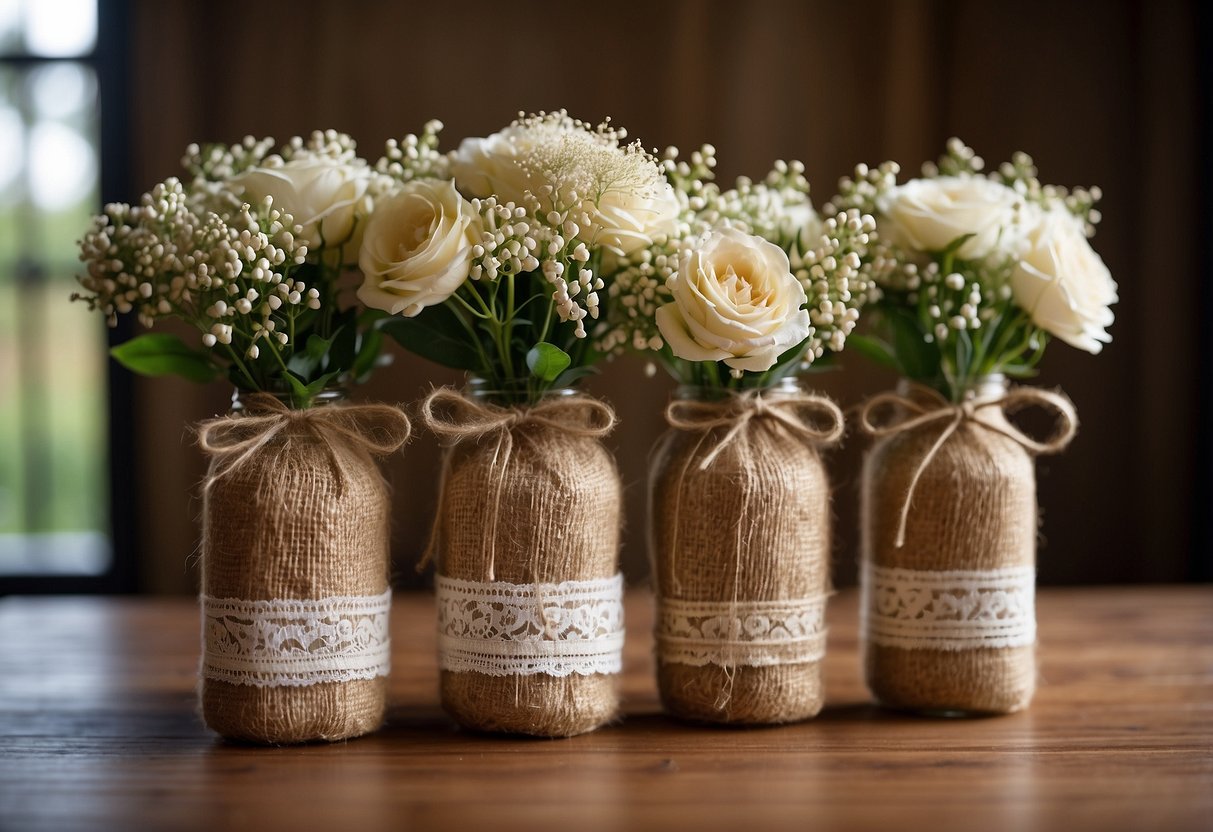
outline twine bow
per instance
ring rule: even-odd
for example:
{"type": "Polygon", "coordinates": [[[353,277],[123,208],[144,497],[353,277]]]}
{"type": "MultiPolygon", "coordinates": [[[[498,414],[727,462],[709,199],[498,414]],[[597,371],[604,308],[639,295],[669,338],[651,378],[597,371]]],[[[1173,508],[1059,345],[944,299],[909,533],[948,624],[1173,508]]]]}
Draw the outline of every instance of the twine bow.
{"type": "Polygon", "coordinates": [[[964,422],[968,422],[1011,439],[1030,453],[1039,455],[1059,452],[1067,446],[1076,433],[1079,424],[1074,404],[1061,393],[1029,387],[1017,387],[999,395],[984,397],[973,395],[958,403],[951,402],[934,390],[920,385],[913,385],[914,398],[895,393],[878,394],[864,403],[859,412],[860,427],[869,435],[883,437],[910,432],[929,425],[944,422],[944,428],[916,468],[909,485],[901,509],[895,546],[900,548],[904,545],[908,515],[915,489],[922,475],[940,449],[964,422]],[[978,410],[987,407],[1001,407],[1004,412],[1009,413],[1034,405],[1051,412],[1055,418],[1054,432],[1043,441],[1038,441],[1011,424],[1000,425],[977,418],[978,410]],[[902,419],[883,423],[874,420],[874,413],[884,406],[898,406],[909,415],[902,419]]]}
{"type": "MultiPolygon", "coordinates": [[[[617,421],[613,410],[606,404],[590,397],[579,395],[548,398],[532,406],[508,408],[474,400],[449,387],[434,389],[420,405],[420,418],[423,424],[452,447],[464,441],[478,441],[493,436],[496,443],[489,467],[498,471],[489,526],[487,565],[487,581],[495,581],[496,532],[508,466],[513,453],[515,429],[526,424],[555,429],[576,437],[601,438],[613,429],[617,421]]],[[[449,470],[450,454],[444,464],[439,500],[429,544],[417,568],[421,572],[433,558],[439,543],[445,486],[449,470]]]]}
{"type": "Polygon", "coordinates": [[[669,425],[679,430],[708,433],[717,428],[729,428],[700,463],[700,470],[706,470],[727,447],[740,437],[749,425],[756,420],[768,419],[781,425],[795,436],[811,444],[830,445],[841,437],[844,429],[844,416],[836,404],[822,396],[804,393],[781,393],[765,396],[759,391],[749,391],[718,402],[694,400],[674,400],[666,408],[666,419],[669,425]]]}
{"type": "Polygon", "coordinates": [[[344,488],[346,471],[337,445],[363,449],[374,456],[385,456],[399,449],[410,438],[411,426],[407,416],[397,407],[377,403],[319,407],[297,410],[291,408],[270,393],[256,393],[245,397],[245,412],[204,421],[197,427],[197,443],[204,452],[221,459],[220,466],[206,479],[206,488],[243,465],[284,431],[304,431],[313,436],[325,449],[337,475],[339,488],[344,488]]]}

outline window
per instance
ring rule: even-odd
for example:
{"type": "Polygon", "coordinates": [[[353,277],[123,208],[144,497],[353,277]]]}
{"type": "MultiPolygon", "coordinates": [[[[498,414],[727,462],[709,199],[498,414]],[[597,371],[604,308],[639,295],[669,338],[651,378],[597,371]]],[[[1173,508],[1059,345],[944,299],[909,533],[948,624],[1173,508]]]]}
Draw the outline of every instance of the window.
{"type": "Polygon", "coordinates": [[[0,0],[0,590],[112,586],[117,566],[111,541],[108,458],[110,401],[107,386],[106,334],[101,319],[81,304],[69,303],[78,269],[76,243],[101,201],[101,105],[103,97],[98,0],[0,0]]]}

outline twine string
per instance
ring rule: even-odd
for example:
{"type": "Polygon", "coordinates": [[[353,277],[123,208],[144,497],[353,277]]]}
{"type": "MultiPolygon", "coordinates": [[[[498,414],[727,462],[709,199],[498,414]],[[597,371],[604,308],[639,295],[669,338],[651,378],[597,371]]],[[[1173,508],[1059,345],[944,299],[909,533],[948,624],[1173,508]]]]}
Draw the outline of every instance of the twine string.
{"type": "Polygon", "coordinates": [[[293,409],[270,393],[255,393],[245,397],[246,411],[204,421],[197,428],[197,442],[202,451],[221,460],[216,469],[208,475],[203,487],[208,490],[220,479],[243,466],[281,434],[302,431],[313,436],[326,451],[340,488],[344,488],[347,473],[339,446],[360,448],[375,456],[385,456],[394,452],[406,443],[411,433],[411,425],[406,415],[397,407],[376,403],[293,409]]]}
{"type": "Polygon", "coordinates": [[[524,425],[547,427],[576,437],[601,438],[608,434],[616,424],[615,412],[603,402],[584,395],[553,397],[527,407],[504,407],[471,398],[450,387],[432,390],[420,405],[420,419],[426,427],[446,442],[448,450],[444,458],[438,502],[428,545],[417,567],[420,572],[433,560],[441,543],[440,532],[445,500],[446,482],[450,474],[451,448],[465,441],[478,442],[490,436],[495,443],[489,470],[496,472],[493,497],[486,539],[486,581],[495,581],[496,534],[509,464],[512,458],[515,444],[514,431],[524,425]]]}
{"type": "Polygon", "coordinates": [[[973,395],[958,403],[951,402],[934,390],[920,385],[913,385],[913,397],[890,392],[876,395],[863,404],[859,412],[860,428],[870,435],[880,438],[909,432],[943,422],[943,429],[914,470],[901,507],[895,545],[898,549],[904,546],[909,513],[914,493],[923,474],[943,446],[964,423],[970,423],[1008,438],[1035,455],[1055,453],[1064,449],[1076,434],[1078,423],[1076,410],[1072,402],[1061,393],[1029,387],[1017,387],[998,395],[984,397],[973,395]],[[978,418],[978,410],[987,407],[998,407],[1008,414],[1032,406],[1041,407],[1054,417],[1053,432],[1043,440],[1037,440],[1010,423],[998,424],[978,418]],[[900,408],[905,417],[880,422],[876,417],[878,410],[892,407],[900,408]]]}

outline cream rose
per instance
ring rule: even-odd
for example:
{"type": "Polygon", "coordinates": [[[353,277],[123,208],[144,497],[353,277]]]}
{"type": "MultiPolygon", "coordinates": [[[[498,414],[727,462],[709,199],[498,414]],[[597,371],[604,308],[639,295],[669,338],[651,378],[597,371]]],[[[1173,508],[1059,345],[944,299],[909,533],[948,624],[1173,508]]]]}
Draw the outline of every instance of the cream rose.
{"type": "Polygon", "coordinates": [[[472,249],[479,241],[481,231],[479,221],[470,204],[462,198],[450,181],[417,180],[404,185],[400,191],[380,201],[366,223],[359,261],[365,280],[356,295],[366,306],[409,317],[417,315],[423,308],[441,303],[452,295],[468,277],[473,259],[472,249]]]}
{"type": "Polygon", "coordinates": [[[1082,221],[1062,207],[1047,210],[1033,209],[1026,218],[1025,243],[1022,255],[1010,278],[1010,284],[1015,302],[1030,314],[1034,323],[1069,344],[1092,353],[1098,353],[1111,338],[1106,329],[1115,319],[1109,306],[1118,300],[1117,287],[1107,267],[1091,246],[1084,232],[1082,221]]]}
{"type": "Polygon", "coordinates": [[[659,331],[677,357],[692,361],[723,361],[733,369],[760,372],[770,369],[782,353],[809,337],[809,313],[801,308],[808,301],[802,285],[791,273],[788,255],[775,244],[731,228],[722,228],[710,233],[696,246],[682,253],[678,271],[668,281],[675,302],[658,307],[655,317],[659,331]]]}
{"type": "Polygon", "coordinates": [[[956,251],[957,257],[970,260],[984,258],[997,246],[1010,250],[1015,244],[1017,210],[1023,201],[1013,189],[981,177],[942,177],[912,180],[887,192],[877,204],[882,216],[882,233],[898,245],[925,252],[940,252],[964,235],[973,235],[956,251]]]}
{"type": "Polygon", "coordinates": [[[246,196],[258,200],[270,195],[276,208],[289,212],[303,229],[302,238],[312,250],[320,247],[337,248],[351,240],[355,233],[357,222],[370,211],[370,199],[367,193],[372,171],[363,164],[353,164],[322,156],[303,156],[273,167],[253,167],[233,178],[233,184],[241,188],[246,196]]]}
{"type": "Polygon", "coordinates": [[[591,217],[591,228],[588,235],[593,244],[603,246],[620,256],[625,256],[653,245],[655,238],[674,236],[677,232],[681,207],[673,188],[664,181],[648,193],[613,187],[602,194],[591,217]]]}
{"type": "Polygon", "coordinates": [[[512,202],[522,206],[524,194],[537,189],[519,161],[532,149],[536,137],[533,130],[513,125],[484,138],[473,137],[464,139],[452,159],[452,171],[455,182],[461,192],[470,197],[484,198],[495,195],[499,202],[512,202]]]}

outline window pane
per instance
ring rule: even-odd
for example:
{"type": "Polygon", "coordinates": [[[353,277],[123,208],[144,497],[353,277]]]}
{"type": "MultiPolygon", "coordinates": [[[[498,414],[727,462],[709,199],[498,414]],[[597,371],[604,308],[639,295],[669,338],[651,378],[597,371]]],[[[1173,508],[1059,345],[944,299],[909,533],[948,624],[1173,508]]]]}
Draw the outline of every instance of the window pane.
{"type": "Polygon", "coordinates": [[[92,51],[96,43],[97,25],[96,0],[24,0],[22,6],[25,50],[31,55],[42,57],[73,57],[85,55],[92,51]]]}
{"type": "Polygon", "coordinates": [[[71,61],[0,70],[0,574],[93,574],[105,571],[110,562],[105,457],[107,431],[105,344],[103,321],[81,304],[68,303],[78,268],[75,244],[96,208],[98,187],[96,78],[92,68],[71,61]]]}

